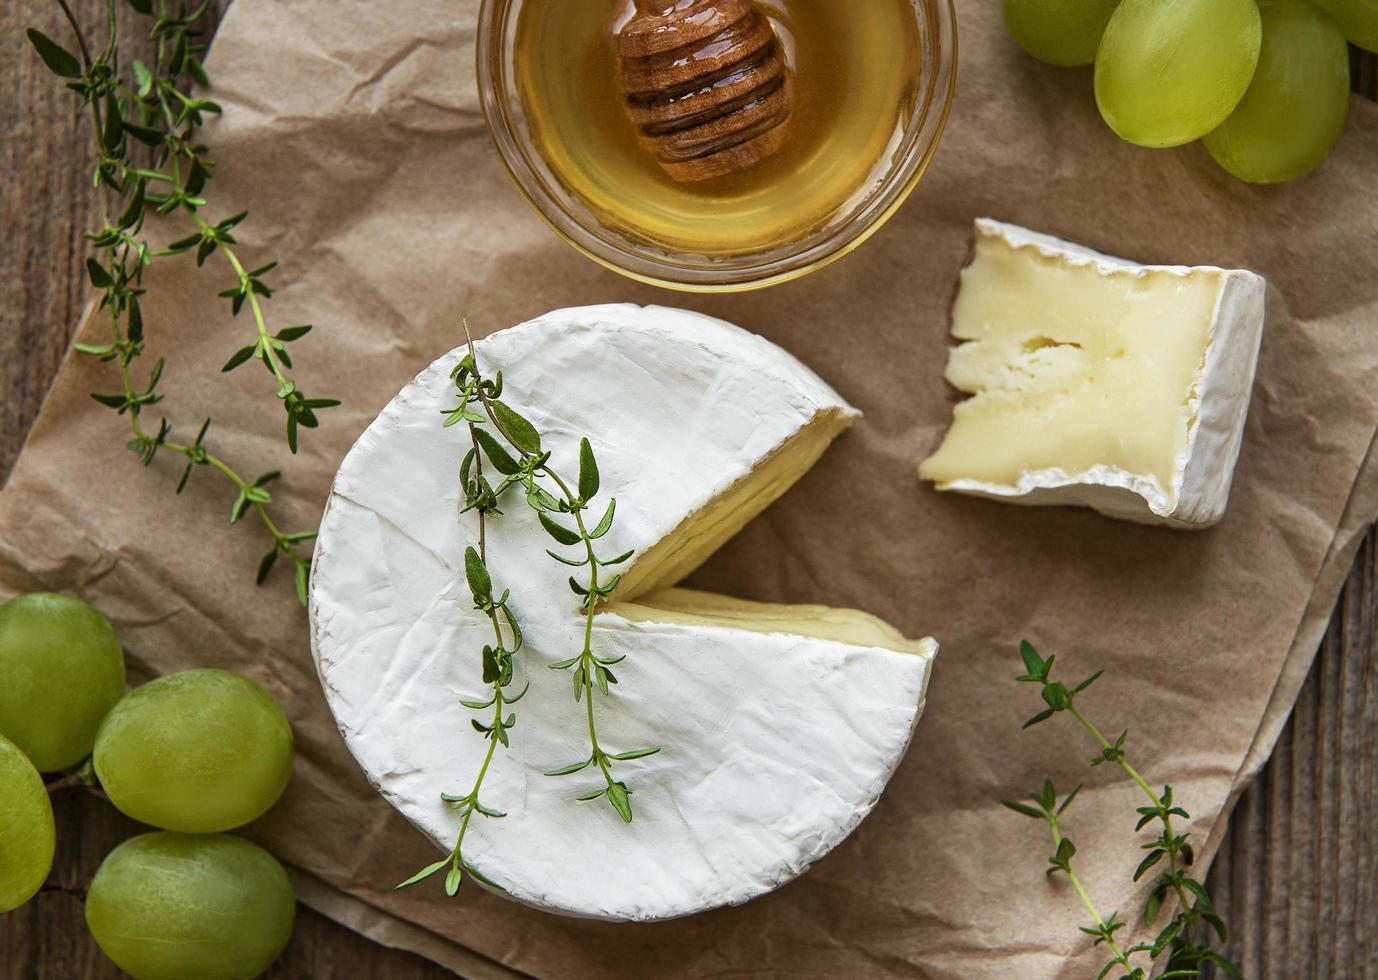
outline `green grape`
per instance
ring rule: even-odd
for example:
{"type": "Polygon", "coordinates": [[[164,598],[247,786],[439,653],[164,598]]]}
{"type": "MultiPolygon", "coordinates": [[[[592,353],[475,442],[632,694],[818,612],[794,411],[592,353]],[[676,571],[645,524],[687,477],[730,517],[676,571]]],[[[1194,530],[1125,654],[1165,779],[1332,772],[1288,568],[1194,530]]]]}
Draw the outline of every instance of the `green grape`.
{"type": "Polygon", "coordinates": [[[1263,26],[1263,45],[1257,72],[1241,103],[1223,124],[1204,138],[1204,145],[1221,166],[1240,179],[1255,183],[1274,183],[1298,177],[1317,166],[1329,154],[1343,130],[1349,104],[1349,58],[1343,33],[1330,15],[1306,2],[1265,2],[1259,2],[1263,26]]]}
{"type": "Polygon", "coordinates": [[[85,903],[86,921],[100,948],[123,970],[139,980],[247,980],[263,972],[280,955],[292,933],[295,910],[294,892],[285,871],[271,854],[251,842],[228,835],[194,835],[160,832],[139,835],[121,844],[107,856],[92,881],[85,903]]]}
{"type": "Polygon", "coordinates": [[[80,599],[46,592],[19,596],[0,606],[0,734],[17,743],[39,771],[51,772],[75,765],[90,754],[99,724],[124,692],[125,670],[122,651],[111,625],[99,612],[80,599]]]}
{"type": "Polygon", "coordinates": [[[112,803],[132,818],[164,829],[197,833],[215,832],[240,826],[260,816],[279,798],[289,781],[294,743],[289,723],[275,699],[254,682],[225,671],[202,669],[166,675],[129,693],[108,715],[97,736],[94,754],[95,771],[112,803]]]}
{"type": "Polygon", "coordinates": [[[45,881],[51,868],[55,847],[55,824],[49,797],[41,777],[26,755],[12,742],[0,736],[0,913],[8,912],[27,902],[45,881]]]}
{"type": "Polygon", "coordinates": [[[1378,3],[1373,0],[1315,0],[1319,5],[1329,11],[1336,19],[1349,41],[1359,47],[1378,53],[1378,3]]]}
{"type": "Polygon", "coordinates": [[[1059,66],[1078,66],[1091,64],[1094,60],[1105,26],[1121,0],[1003,0],[1004,17],[1009,31],[1020,46],[1037,59],[1059,66]]]}
{"type": "Polygon", "coordinates": [[[1256,69],[1261,45],[1261,20],[1255,0],[1124,0],[1109,20],[1096,58],[1095,89],[1098,106],[1107,124],[1123,139],[1143,146],[1164,147],[1183,144],[1204,136],[1225,120],[1242,98],[1256,69]]]}

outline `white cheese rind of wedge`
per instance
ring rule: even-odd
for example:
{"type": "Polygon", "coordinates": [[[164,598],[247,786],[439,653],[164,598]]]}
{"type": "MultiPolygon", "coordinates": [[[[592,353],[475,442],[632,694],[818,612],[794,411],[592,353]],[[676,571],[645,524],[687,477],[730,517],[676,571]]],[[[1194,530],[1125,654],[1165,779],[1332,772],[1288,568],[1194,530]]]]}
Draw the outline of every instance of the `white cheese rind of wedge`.
{"type": "MultiPolygon", "coordinates": [[[[1046,464],[1023,469],[1010,480],[993,480],[948,476],[936,479],[938,489],[1029,505],[1083,505],[1114,518],[1186,529],[1204,528],[1217,522],[1224,514],[1246,419],[1262,335],[1266,282],[1254,272],[1207,267],[1141,265],[1014,225],[983,218],[975,221],[979,252],[981,244],[1037,253],[1071,269],[1088,269],[1103,277],[1131,276],[1134,291],[1171,290],[1190,277],[1207,278],[1219,285],[1190,385],[1182,392],[1180,406],[1165,405],[1163,411],[1181,411],[1185,437],[1171,462],[1171,478],[1166,482],[1144,469],[1107,464],[1070,468],[1046,464]]],[[[1040,331],[1056,333],[1058,323],[1034,325],[1040,331]]],[[[934,478],[927,462],[920,476],[934,478]]]]}
{"type": "MultiPolygon", "coordinates": [[[[559,778],[542,773],[588,756],[584,706],[573,699],[569,673],[546,669],[581,650],[583,623],[565,580],[571,571],[543,555],[553,543],[515,498],[489,526],[487,548],[495,587],[509,590],[526,635],[514,692],[529,682],[507,750],[498,749],[480,799],[508,816],[473,819],[465,840],[465,858],[511,898],[548,911],[611,920],[659,920],[746,901],[797,876],[849,834],[875,802],[902,757],[920,714],[936,643],[920,640],[910,653],[830,639],[712,624],[631,620],[607,611],[594,622],[594,648],[602,656],[624,655],[612,697],[595,696],[599,739],[610,753],[660,745],[661,753],[614,767],[633,790],[634,821],[625,825],[605,800],[577,804],[573,798],[602,784],[595,771],[559,778]]],[[[334,482],[318,541],[310,601],[313,650],[324,691],[346,743],[372,783],[403,815],[448,852],[459,822],[439,794],[469,792],[486,746],[458,699],[485,699],[476,656],[492,632],[463,583],[463,551],[477,540],[472,514],[461,517],[456,466],[468,443],[463,426],[441,429],[441,411],[455,404],[449,373],[463,352],[456,349],[427,368],[387,406],[345,459],[334,482]]],[[[682,311],[621,305],[558,311],[480,341],[476,352],[486,373],[502,370],[510,402],[540,429],[558,470],[576,473],[578,438],[587,434],[599,459],[604,499],[619,499],[613,531],[599,543],[605,557],[633,548],[645,551],[826,418],[849,420],[857,414],[833,390],[785,351],[730,324],[682,311]]]]}

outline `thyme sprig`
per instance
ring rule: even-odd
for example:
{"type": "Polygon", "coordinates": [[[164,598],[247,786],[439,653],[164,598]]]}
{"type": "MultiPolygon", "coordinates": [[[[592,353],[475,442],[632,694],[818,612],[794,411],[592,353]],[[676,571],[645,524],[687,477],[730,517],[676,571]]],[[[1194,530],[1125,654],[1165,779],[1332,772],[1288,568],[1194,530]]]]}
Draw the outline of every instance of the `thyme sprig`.
{"type": "Polygon", "coordinates": [[[610,754],[599,745],[592,702],[595,685],[605,697],[610,695],[610,685],[619,683],[611,668],[626,656],[602,657],[593,652],[592,637],[593,620],[599,604],[607,602],[621,581],[620,573],[600,582],[599,571],[623,563],[633,555],[630,551],[608,560],[600,559],[593,543],[607,533],[614,520],[616,501],[611,499],[597,525],[590,531],[582,515],[599,490],[599,473],[590,443],[585,437],[580,444],[580,462],[577,494],[548,467],[543,468],[563,493],[556,509],[573,517],[577,531],[541,512],[538,517],[548,533],[562,546],[579,548],[584,555],[576,560],[548,551],[551,557],[567,566],[589,568],[589,580],[584,584],[572,575],[568,581],[573,592],[579,596],[584,617],[583,648],[577,656],[549,665],[552,670],[570,670],[575,701],[584,703],[591,752],[586,758],[545,773],[549,776],[571,775],[596,765],[605,784],[577,797],[581,802],[606,797],[625,823],[630,823],[633,817],[628,786],[612,776],[611,762],[640,759],[660,752],[656,746],[610,754]]]}
{"type": "Polygon", "coordinates": [[[486,418],[470,409],[483,392],[494,398],[501,394],[501,378],[491,381],[478,376],[471,354],[453,370],[451,378],[462,397],[459,409],[446,413],[446,427],[461,421],[466,421],[471,444],[460,466],[460,479],[466,501],[461,513],[475,512],[478,520],[478,548],[465,549],[465,578],[476,608],[487,616],[494,632],[494,644],[483,646],[481,659],[483,683],[490,686],[491,694],[485,701],[460,699],[461,705],[480,712],[492,708],[491,722],[470,721],[489,744],[470,791],[464,795],[442,794],[441,799],[460,813],[460,826],[455,846],[447,856],[398,885],[399,889],[418,883],[448,867],[444,888],[451,897],[457,893],[465,872],[491,887],[493,883],[463,858],[463,844],[474,813],[498,820],[507,814],[482,804],[479,795],[498,745],[510,747],[508,732],[516,723],[516,714],[503,711],[524,697],[526,689],[509,698],[506,691],[515,678],[515,659],[524,642],[520,625],[509,604],[510,590],[505,590],[495,599],[492,577],[487,565],[487,520],[500,514],[498,495],[483,475],[482,440],[493,438],[479,427],[486,418]]]}
{"type": "Polygon", "coordinates": [[[91,118],[98,157],[92,180],[101,189],[102,226],[85,234],[96,253],[85,260],[88,276],[110,321],[110,343],[75,344],[76,351],[119,366],[120,391],[92,395],[96,401],[129,418],[133,437],[126,444],[147,467],[163,452],[181,457],[183,466],[176,492],[183,491],[195,467],[206,467],[223,475],[238,491],[229,515],[233,524],[252,511],[273,540],[259,565],[257,579],[261,585],[281,557],[293,562],[298,599],[305,605],[312,532],[284,532],[271,517],[269,484],[280,475],[276,470],[250,481],[204,445],[211,420],[206,418],[193,441],[174,441],[172,424],[164,417],[154,430],[144,424],[143,411],[163,400],[157,389],[167,366],[162,358],[136,383],[135,364],[146,345],[142,305],[144,272],[155,259],[195,251],[198,267],[218,253],[235,274],[234,286],[222,292],[236,315],[247,301],[254,317],[256,340],[231,356],[227,371],[256,356],[272,374],[287,415],[287,440],[292,453],[297,451],[298,429],[318,426],[317,412],[339,404],[335,399],[305,397],[284,370],[293,367],[286,345],[307,335],[309,324],[270,331],[261,302],[273,295],[264,278],[276,263],[249,270],[241,262],[232,230],[247,216],[241,213],[211,224],[201,213],[208,203],[203,195],[214,165],[195,135],[207,116],[220,113],[220,105],[193,92],[193,84],[208,87],[199,25],[212,4],[207,0],[194,6],[162,0],[127,0],[135,12],[154,18],[148,34],[156,53],[151,66],[135,59],[124,76],[119,48],[116,0],[108,0],[108,41],[95,54],[66,0],[57,0],[75,36],[79,57],[36,28],[26,34],[42,61],[80,97],[91,118]],[[178,211],[195,225],[196,232],[155,251],[143,231],[148,211],[168,215],[178,211]]]}
{"type": "Polygon", "coordinates": [[[1002,801],[1010,810],[1046,821],[1051,829],[1056,850],[1047,873],[1066,873],[1094,922],[1080,929],[1108,945],[1115,957],[1103,967],[1098,977],[1105,977],[1118,965],[1125,970],[1119,980],[1147,980],[1152,961],[1170,951],[1163,978],[1198,976],[1202,965],[1213,964],[1235,979],[1242,976],[1237,966],[1197,936],[1201,923],[1209,925],[1222,945],[1227,942],[1227,925],[1214,909],[1205,885],[1189,873],[1195,857],[1187,833],[1178,833],[1173,818],[1189,819],[1189,813],[1174,802],[1172,786],[1165,784],[1160,794],[1126,758],[1127,729],[1111,742],[1076,705],[1076,698],[1103,675],[1098,670],[1071,688],[1050,678],[1055,657],[1042,658],[1027,640],[1019,649],[1025,670],[1015,680],[1039,685],[1045,708],[1024,722],[1025,729],[1063,712],[1071,715],[1100,747],[1089,763],[1093,767],[1108,763],[1118,766],[1147,795],[1151,805],[1138,807],[1135,833],[1156,822],[1161,826],[1157,837],[1139,846],[1146,852],[1132,878],[1137,882],[1156,867],[1165,863],[1146,900],[1143,916],[1144,925],[1153,925],[1168,898],[1176,898],[1176,914],[1151,942],[1120,949],[1113,934],[1124,925],[1115,913],[1103,920],[1071,866],[1077,848],[1061,831],[1059,820],[1080,787],[1058,804],[1052,782],[1045,780],[1043,790],[1030,796],[1035,806],[1015,801],[1002,801]],[[1130,958],[1146,953],[1149,966],[1135,965],[1130,958]]]}
{"type": "Polygon", "coordinates": [[[476,430],[478,442],[493,468],[504,478],[494,488],[479,481],[481,491],[496,501],[508,490],[521,487],[526,504],[535,511],[544,530],[561,546],[578,548],[580,556],[572,559],[547,549],[548,556],[564,565],[588,570],[586,582],[571,575],[567,584],[578,598],[584,621],[582,650],[574,657],[549,665],[554,670],[573,670],[571,678],[575,701],[583,701],[590,748],[588,757],[545,773],[550,776],[572,775],[596,765],[604,784],[578,797],[583,802],[606,798],[625,823],[633,820],[629,786],[612,775],[613,763],[645,758],[658,752],[659,747],[644,747],[621,752],[608,752],[599,741],[592,696],[596,687],[607,698],[618,681],[611,668],[625,657],[601,657],[593,650],[593,621],[599,606],[609,601],[621,578],[619,573],[603,579],[599,573],[630,560],[633,550],[610,558],[600,558],[595,543],[612,529],[617,500],[611,499],[598,522],[591,529],[585,517],[600,489],[600,477],[595,454],[587,437],[580,440],[578,477],[573,486],[550,465],[551,452],[543,447],[541,435],[531,423],[500,398],[503,385],[500,371],[492,387],[483,385],[471,340],[468,354],[457,369],[456,384],[464,384],[465,400],[446,414],[445,425],[483,420],[501,437],[501,442],[485,429],[476,430]],[[572,529],[555,515],[566,515],[576,523],[572,529]]]}
{"type": "MultiPolygon", "coordinates": [[[[418,883],[447,868],[444,885],[447,895],[455,896],[465,873],[494,888],[493,883],[463,858],[463,844],[474,813],[496,820],[505,817],[505,813],[484,805],[480,799],[480,792],[498,746],[510,747],[508,731],[516,725],[516,712],[503,713],[526,694],[525,688],[514,696],[507,696],[515,676],[514,656],[523,648],[523,638],[519,624],[508,603],[510,592],[505,590],[495,599],[492,580],[481,551],[470,546],[465,553],[466,579],[476,607],[489,618],[494,634],[494,644],[482,647],[483,682],[491,687],[491,695],[485,700],[459,699],[462,705],[476,711],[493,710],[488,724],[473,718],[471,724],[489,743],[470,791],[461,795],[443,793],[441,799],[460,813],[460,826],[455,845],[447,857],[430,865],[396,887],[400,889],[418,883]]],[[[469,497],[469,506],[478,507],[481,526],[489,512],[481,500],[469,497]]]]}
{"type": "Polygon", "coordinates": [[[611,763],[652,756],[658,747],[611,754],[600,746],[592,703],[595,685],[606,697],[617,680],[610,668],[624,658],[602,658],[593,651],[592,622],[598,605],[609,600],[621,577],[600,580],[598,571],[627,561],[632,550],[611,559],[599,558],[593,543],[611,530],[617,506],[613,499],[591,532],[582,517],[601,488],[596,459],[587,437],[581,440],[577,493],[550,465],[550,454],[535,427],[502,399],[504,384],[502,373],[486,379],[479,370],[476,351],[466,323],[467,352],[450,375],[460,400],[454,408],[443,410],[443,428],[466,424],[471,444],[458,468],[466,513],[475,512],[478,522],[478,546],[465,549],[465,578],[476,608],[490,619],[495,641],[482,649],[483,682],[492,692],[485,701],[461,699],[461,704],[473,710],[493,712],[487,724],[473,718],[471,724],[489,743],[470,791],[464,795],[442,794],[442,800],[461,813],[456,844],[449,854],[398,885],[398,889],[414,885],[446,870],[445,891],[456,895],[466,872],[485,884],[494,885],[462,857],[464,841],[474,813],[497,820],[507,815],[481,803],[479,795],[499,745],[509,747],[508,731],[516,724],[516,714],[503,711],[524,696],[528,688],[511,697],[506,693],[515,676],[515,657],[524,647],[521,627],[509,604],[509,589],[497,596],[487,556],[487,521],[502,514],[501,501],[511,491],[520,489],[527,505],[535,511],[544,529],[561,545],[582,547],[583,557],[572,560],[547,549],[548,556],[567,566],[590,569],[586,584],[571,576],[569,586],[579,598],[584,621],[583,648],[578,656],[549,666],[553,669],[577,668],[573,676],[576,702],[583,699],[591,750],[586,760],[546,773],[551,776],[572,774],[597,764],[605,785],[579,797],[582,802],[606,796],[624,822],[632,821],[629,787],[612,776],[611,763]],[[576,521],[577,533],[551,515],[568,514],[576,521]],[[485,472],[485,461],[500,478],[495,484],[485,472]]]}

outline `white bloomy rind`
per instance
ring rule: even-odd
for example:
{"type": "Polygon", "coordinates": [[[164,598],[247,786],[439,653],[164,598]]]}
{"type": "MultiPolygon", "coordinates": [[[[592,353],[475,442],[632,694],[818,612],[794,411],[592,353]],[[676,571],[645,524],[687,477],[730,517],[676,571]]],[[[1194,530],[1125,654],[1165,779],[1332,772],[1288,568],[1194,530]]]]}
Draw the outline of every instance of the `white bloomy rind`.
{"type": "MultiPolygon", "coordinates": [[[[584,708],[572,698],[570,674],[546,669],[582,649],[582,625],[562,567],[543,554],[553,544],[519,500],[489,524],[487,547],[495,588],[508,590],[527,637],[515,690],[530,681],[508,750],[499,749],[480,798],[506,818],[474,817],[465,840],[465,858],[511,897],[546,910],[612,920],[657,920],[746,901],[791,879],[842,840],[870,810],[905,751],[919,714],[936,645],[927,640],[916,654],[730,627],[628,621],[610,612],[596,619],[593,648],[602,655],[623,655],[612,697],[596,696],[599,739],[610,753],[660,745],[660,754],[617,766],[633,790],[634,822],[626,826],[605,801],[579,805],[573,798],[602,783],[595,771],[555,779],[542,773],[588,756],[584,708]]],[[[463,551],[477,540],[474,515],[462,515],[457,466],[468,444],[464,426],[441,429],[442,411],[456,403],[449,374],[464,352],[458,348],[428,367],[381,412],[344,461],[334,482],[319,538],[310,602],[313,648],[325,694],[348,746],[369,778],[396,808],[448,852],[459,822],[440,794],[469,792],[486,746],[458,699],[486,699],[477,659],[492,630],[463,583],[463,551]]],[[[601,542],[603,555],[645,549],[740,478],[823,411],[856,414],[833,390],[785,351],[732,325],[688,312],[620,305],[558,311],[480,341],[476,353],[486,375],[502,370],[509,401],[541,430],[557,471],[575,473],[579,436],[589,437],[599,460],[603,493],[619,499],[614,531],[601,542]]]]}
{"type": "Polygon", "coordinates": [[[1043,506],[1082,505],[1114,518],[1191,529],[1205,528],[1219,521],[1225,512],[1250,400],[1263,329],[1266,281],[1248,270],[1138,264],[1050,236],[984,217],[975,221],[977,236],[1002,238],[1012,247],[1029,247],[1073,265],[1091,266],[1103,271],[1131,269],[1138,275],[1163,274],[1185,276],[1194,272],[1216,272],[1222,276],[1222,286],[1210,326],[1209,338],[1197,382],[1190,391],[1187,443],[1177,458],[1171,485],[1165,489],[1157,478],[1106,465],[1071,473],[1055,467],[1025,471],[1015,484],[998,484],[963,478],[938,484],[938,489],[1027,505],[1043,506]]]}

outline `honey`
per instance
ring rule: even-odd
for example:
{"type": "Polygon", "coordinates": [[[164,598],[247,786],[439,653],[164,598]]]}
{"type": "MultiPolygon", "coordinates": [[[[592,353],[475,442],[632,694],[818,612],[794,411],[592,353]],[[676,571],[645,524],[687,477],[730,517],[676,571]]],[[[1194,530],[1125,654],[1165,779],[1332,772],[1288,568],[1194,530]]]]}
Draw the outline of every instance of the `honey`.
{"type": "Polygon", "coordinates": [[[794,244],[871,190],[902,134],[920,86],[921,44],[913,0],[757,0],[780,40],[791,92],[790,122],[779,149],[745,169],[694,182],[675,181],[639,139],[620,85],[615,37],[637,10],[632,0],[527,0],[520,13],[514,40],[514,73],[533,141],[557,179],[610,230],[676,252],[713,257],[745,254],[794,244]]]}

